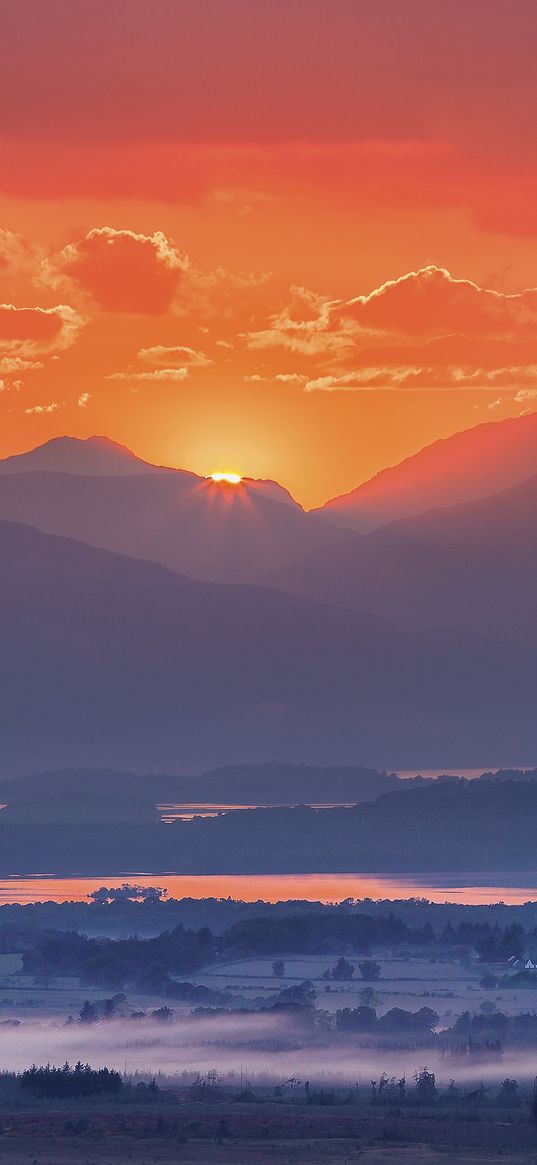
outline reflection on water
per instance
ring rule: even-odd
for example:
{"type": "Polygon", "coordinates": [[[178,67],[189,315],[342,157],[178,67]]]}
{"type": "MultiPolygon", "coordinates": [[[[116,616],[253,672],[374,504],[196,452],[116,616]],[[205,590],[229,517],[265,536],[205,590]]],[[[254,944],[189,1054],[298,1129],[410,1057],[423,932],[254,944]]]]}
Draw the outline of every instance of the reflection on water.
{"type": "MultiPolygon", "coordinates": [[[[195,817],[215,817],[223,813],[242,811],[264,808],[272,808],[279,807],[259,804],[235,804],[223,803],[219,804],[199,803],[169,803],[156,805],[164,823],[169,823],[175,820],[191,820],[195,817]]],[[[315,809],[350,808],[357,804],[353,802],[308,803],[308,808],[315,809]]]]}
{"type": "Polygon", "coordinates": [[[0,880],[0,903],[29,903],[39,901],[85,901],[90,893],[104,885],[114,888],[126,880],[145,887],[154,886],[165,888],[169,896],[175,898],[231,898],[244,901],[264,900],[270,902],[304,900],[328,903],[349,899],[394,900],[425,898],[435,903],[452,902],[464,904],[483,905],[500,902],[511,905],[537,900],[537,878],[522,874],[510,874],[503,878],[497,874],[378,875],[374,874],[207,875],[144,874],[125,872],[118,875],[104,874],[98,877],[56,877],[52,875],[38,875],[0,880]]]}

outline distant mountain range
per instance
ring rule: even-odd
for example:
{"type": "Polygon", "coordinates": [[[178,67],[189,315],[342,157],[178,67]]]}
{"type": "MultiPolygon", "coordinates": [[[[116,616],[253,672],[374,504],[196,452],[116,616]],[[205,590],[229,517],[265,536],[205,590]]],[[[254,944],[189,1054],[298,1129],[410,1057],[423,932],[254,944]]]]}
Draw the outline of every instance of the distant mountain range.
{"type": "Polygon", "coordinates": [[[6,777],[47,767],[90,765],[142,770],[195,771],[204,766],[277,757],[319,764],[352,763],[358,755],[365,764],[410,768],[442,756],[447,765],[524,762],[537,746],[534,710],[537,692],[533,646],[498,644],[476,635],[402,629],[373,615],[350,612],[262,588],[196,582],[157,566],[96,549],[16,524],[0,523],[0,639],[3,645],[0,678],[0,771],[6,777]]]}
{"type": "Polygon", "coordinates": [[[79,816],[78,803],[90,797],[101,806],[101,817],[106,820],[108,803],[111,797],[115,803],[167,804],[172,803],[251,805],[294,805],[308,802],[325,803],[353,803],[374,799],[385,792],[413,782],[379,770],[353,766],[317,766],[276,762],[266,762],[258,765],[246,764],[217,768],[195,776],[80,768],[41,772],[0,781],[0,804],[26,803],[69,802],[68,813],[79,816]]]}
{"type": "Polygon", "coordinates": [[[479,631],[495,638],[537,643],[537,606],[535,586],[537,575],[537,475],[492,497],[426,513],[386,526],[366,536],[357,535],[331,548],[329,555],[318,552],[271,575],[270,581],[282,589],[314,599],[377,614],[406,625],[451,628],[471,632],[479,631]]]}
{"type": "Polygon", "coordinates": [[[269,570],[319,549],[327,550],[342,537],[331,524],[306,513],[278,483],[245,479],[236,486],[203,478],[186,471],[148,466],[122,447],[99,437],[85,441],[61,438],[27,454],[0,462],[0,518],[28,524],[46,532],[83,540],[91,545],[155,562],[199,578],[230,582],[258,581],[269,570]]]}
{"type": "Polygon", "coordinates": [[[386,468],[352,491],[326,503],[315,512],[342,527],[365,533],[398,519],[415,515],[437,507],[450,506],[491,495],[523,481],[537,472],[537,412],[525,416],[486,423],[437,441],[393,467],[386,468]]]}
{"type": "Polygon", "coordinates": [[[388,473],[393,503],[410,504],[404,481],[418,481],[412,500],[426,511],[363,536],[305,512],[278,483],[246,479],[237,486],[214,482],[184,471],[149,465],[105,438],[60,438],[26,454],[0,462],[0,775],[8,777],[48,768],[88,766],[147,771],[198,772],[205,767],[277,760],[318,765],[365,765],[382,769],[528,765],[537,754],[536,602],[537,414],[479,427],[433,447],[388,473]],[[458,503],[426,510],[441,497],[458,503]]]}

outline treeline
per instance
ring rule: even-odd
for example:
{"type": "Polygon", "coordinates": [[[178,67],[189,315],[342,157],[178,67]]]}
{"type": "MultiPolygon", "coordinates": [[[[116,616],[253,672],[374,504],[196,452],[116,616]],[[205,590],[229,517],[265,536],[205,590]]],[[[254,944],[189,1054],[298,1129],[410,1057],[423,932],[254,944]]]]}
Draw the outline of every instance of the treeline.
{"type": "Polygon", "coordinates": [[[461,922],[455,926],[450,922],[435,932],[430,922],[420,926],[410,926],[395,914],[328,913],[318,912],[272,918],[260,917],[241,921],[224,932],[220,942],[221,949],[262,956],[303,953],[321,953],[348,947],[354,954],[369,954],[372,949],[407,946],[413,949],[442,952],[475,950],[485,961],[489,956],[502,960],[522,952],[530,938],[518,924],[503,927],[485,922],[461,922]]]}
{"type": "Polygon", "coordinates": [[[18,1079],[22,1090],[39,1098],[50,1099],[63,1099],[87,1097],[99,1094],[118,1095],[123,1085],[122,1077],[117,1071],[105,1067],[93,1070],[88,1064],[83,1064],[79,1061],[72,1069],[67,1062],[61,1069],[48,1065],[41,1067],[33,1066],[23,1072],[18,1079]]]}
{"type": "Polygon", "coordinates": [[[379,1018],[373,1007],[363,1005],[353,1009],[347,1008],[337,1010],[335,1014],[335,1027],[339,1032],[350,1033],[404,1034],[419,1037],[424,1037],[431,1034],[433,1029],[439,1022],[438,1013],[431,1008],[424,1006],[414,1013],[395,1006],[379,1018]]]}
{"type": "MultiPolygon", "coordinates": [[[[171,998],[184,998],[188,984],[177,983],[176,977],[195,973],[219,959],[333,952],[366,955],[373,949],[403,949],[426,951],[431,956],[449,951],[458,956],[476,950],[484,962],[491,956],[504,960],[523,951],[526,937],[520,926],[502,928],[481,923],[461,923],[457,928],[449,924],[437,935],[431,926],[410,927],[394,914],[378,915],[317,912],[281,917],[262,917],[243,920],[216,937],[206,926],[195,930],[180,926],[149,939],[134,937],[128,939],[90,938],[77,932],[37,931],[23,954],[23,972],[35,976],[46,987],[52,975],[77,975],[82,986],[96,986],[119,992],[128,985],[143,991],[167,995],[171,998]]],[[[197,995],[197,1002],[210,1001],[210,993],[205,987],[205,996],[197,995]]]]}
{"type": "MultiPolygon", "coordinates": [[[[90,938],[75,932],[46,932],[40,935],[36,943],[23,953],[23,969],[25,974],[31,974],[47,983],[48,976],[57,975],[77,975],[82,985],[101,986],[108,989],[120,990],[128,983],[143,991],[161,993],[172,992],[174,987],[173,975],[183,975],[195,972],[211,963],[215,957],[215,940],[211,932],[204,927],[196,931],[180,927],[164,932],[155,938],[118,940],[90,938]]],[[[175,984],[179,992],[181,984],[175,984]]]]}
{"type": "Polygon", "coordinates": [[[537,902],[528,902],[521,906],[491,905],[472,906],[455,903],[432,903],[422,898],[392,902],[354,901],[350,899],[336,905],[301,900],[275,903],[235,901],[231,899],[168,899],[159,894],[158,886],[144,888],[145,896],[139,897],[138,887],[131,887],[131,897],[127,897],[124,886],[104,887],[91,902],[44,902],[24,904],[14,903],[0,905],[0,953],[20,952],[34,945],[41,930],[77,931],[116,938],[126,938],[133,934],[150,937],[181,925],[188,929],[198,929],[205,925],[216,935],[221,935],[240,922],[261,919],[288,919],[295,916],[364,917],[386,918],[395,913],[398,920],[414,929],[431,928],[425,932],[447,946],[474,940],[475,928],[482,927],[481,935],[502,934],[515,923],[526,936],[526,945],[537,947],[537,902]]]}
{"type": "Polygon", "coordinates": [[[464,1052],[469,1054],[492,1048],[501,1051],[503,1046],[536,1048],[537,1042],[537,1015],[533,1013],[506,1014],[491,1007],[484,1012],[473,1014],[467,1011],[461,1014],[452,1027],[443,1033],[443,1038],[453,1047],[458,1047],[464,1052]]]}

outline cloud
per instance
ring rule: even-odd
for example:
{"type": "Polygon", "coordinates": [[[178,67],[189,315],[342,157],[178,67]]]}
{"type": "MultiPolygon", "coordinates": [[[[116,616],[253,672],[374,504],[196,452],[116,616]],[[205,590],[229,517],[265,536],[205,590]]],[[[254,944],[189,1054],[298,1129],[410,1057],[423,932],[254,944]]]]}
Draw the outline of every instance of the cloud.
{"type": "Polygon", "coordinates": [[[41,272],[41,282],[51,288],[75,287],[106,312],[156,315],[168,312],[189,266],[189,260],[162,231],[147,235],[123,229],[119,230],[106,226],[90,230],[86,235],[43,262],[41,272]]]}
{"type": "Polygon", "coordinates": [[[17,356],[4,356],[0,358],[0,373],[14,373],[42,369],[45,364],[40,360],[33,360],[17,356]]]}
{"type": "Polygon", "coordinates": [[[77,403],[80,408],[85,408],[91,398],[91,394],[88,392],[83,392],[79,395],[77,403]]]}
{"type": "Polygon", "coordinates": [[[208,367],[214,362],[202,352],[186,346],[169,346],[157,345],[152,347],[140,349],[137,354],[138,359],[157,368],[169,369],[176,366],[183,367],[208,367]]]}
{"type": "Polygon", "coordinates": [[[493,391],[499,388],[517,393],[516,400],[527,399],[519,388],[521,382],[528,381],[537,384],[537,365],[525,367],[498,368],[493,370],[452,365],[444,367],[389,366],[367,367],[343,374],[330,374],[307,380],[304,386],[306,392],[322,391],[333,392],[340,391],[395,390],[403,388],[410,388],[416,391],[451,391],[472,389],[493,391]]]}
{"type": "Polygon", "coordinates": [[[276,382],[300,386],[305,386],[310,379],[309,375],[296,372],[289,372],[287,373],[277,373],[265,376],[258,373],[247,375],[243,378],[245,382],[276,382]]]}
{"type": "Polygon", "coordinates": [[[316,373],[304,381],[304,391],[361,391],[375,389],[445,390],[466,388],[516,391],[525,384],[537,384],[537,370],[535,337],[537,326],[537,288],[530,288],[511,294],[483,288],[471,280],[454,278],[447,269],[433,265],[387,281],[367,295],[359,295],[348,300],[330,300],[294,287],[289,305],[272,318],[269,328],[246,335],[248,348],[278,348],[316,358],[316,373]]]}
{"type": "Polygon", "coordinates": [[[295,372],[290,373],[279,373],[274,376],[275,381],[288,384],[299,385],[305,385],[309,378],[306,374],[302,374],[295,372]]]}
{"type": "Polygon", "coordinates": [[[0,305],[0,350],[11,354],[16,358],[26,360],[36,354],[47,353],[68,348],[74,343],[86,321],[83,316],[67,305],[61,304],[51,308],[33,307],[19,307],[5,303],[0,305]]]}
{"type": "Polygon", "coordinates": [[[170,368],[154,369],[150,371],[142,372],[131,371],[111,373],[105,379],[115,381],[170,382],[179,382],[187,378],[189,374],[186,367],[179,368],[170,368]]]}
{"type": "Polygon", "coordinates": [[[24,410],[26,415],[31,415],[50,414],[55,412],[60,408],[60,404],[54,401],[46,405],[39,404],[31,407],[28,407],[24,410]]]}
{"type": "Polygon", "coordinates": [[[447,269],[432,265],[388,281],[367,295],[360,295],[338,306],[331,316],[331,326],[344,326],[356,336],[433,337],[455,334],[482,336],[508,337],[528,330],[529,325],[537,323],[537,289],[531,288],[518,293],[508,294],[482,288],[471,280],[454,278],[447,269]]]}
{"type": "Polygon", "coordinates": [[[4,228],[0,228],[0,271],[14,269],[19,271],[32,269],[36,261],[36,252],[34,248],[24,237],[4,228]]]}
{"type": "Polygon", "coordinates": [[[340,351],[348,342],[342,342],[342,337],[331,328],[331,312],[334,305],[328,298],[321,296],[302,287],[294,286],[291,290],[291,302],[280,312],[271,317],[269,328],[248,333],[246,337],[247,347],[251,349],[265,349],[281,347],[293,352],[312,356],[340,351]]]}
{"type": "Polygon", "coordinates": [[[209,367],[214,362],[202,352],[187,346],[172,346],[156,345],[151,347],[140,349],[137,354],[137,358],[142,364],[152,365],[150,369],[141,371],[135,367],[130,369],[109,374],[105,379],[120,381],[156,382],[179,382],[185,380],[189,375],[189,369],[209,367]]]}
{"type": "Polygon", "coordinates": [[[526,403],[532,400],[537,400],[537,387],[529,389],[522,389],[518,390],[514,398],[517,403],[526,403]]]}

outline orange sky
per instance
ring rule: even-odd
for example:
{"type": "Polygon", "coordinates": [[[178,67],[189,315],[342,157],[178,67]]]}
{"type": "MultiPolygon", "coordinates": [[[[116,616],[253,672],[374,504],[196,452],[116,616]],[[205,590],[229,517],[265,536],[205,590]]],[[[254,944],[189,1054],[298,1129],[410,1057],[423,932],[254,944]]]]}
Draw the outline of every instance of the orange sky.
{"type": "Polygon", "coordinates": [[[150,0],[0,0],[3,43],[0,100],[0,456],[18,452],[55,435],[106,433],[147,458],[207,473],[220,468],[279,479],[307,506],[340,493],[441,435],[537,407],[537,221],[535,15],[533,0],[451,0],[449,5],[409,0],[150,0]]]}

